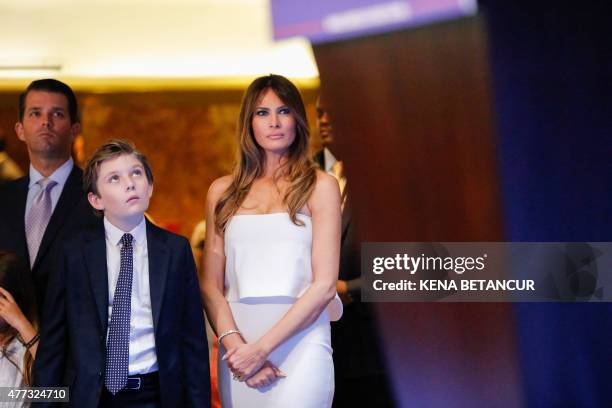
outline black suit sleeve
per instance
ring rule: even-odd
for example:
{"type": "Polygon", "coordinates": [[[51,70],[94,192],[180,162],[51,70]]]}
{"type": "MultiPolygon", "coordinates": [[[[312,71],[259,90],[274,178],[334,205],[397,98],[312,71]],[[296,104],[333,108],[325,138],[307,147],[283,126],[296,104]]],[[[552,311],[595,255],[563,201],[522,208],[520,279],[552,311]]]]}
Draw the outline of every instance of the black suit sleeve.
{"type": "Polygon", "coordinates": [[[65,296],[67,276],[67,263],[65,254],[62,250],[60,253],[58,267],[51,275],[44,306],[40,342],[34,364],[34,387],[51,387],[67,385],[62,383],[64,375],[68,349],[68,340],[65,296]]]}
{"type": "Polygon", "coordinates": [[[182,325],[183,329],[182,344],[183,362],[186,396],[189,407],[211,407],[210,372],[203,309],[195,265],[190,247],[187,240],[182,240],[182,270],[185,281],[184,306],[184,311],[182,325]]]}

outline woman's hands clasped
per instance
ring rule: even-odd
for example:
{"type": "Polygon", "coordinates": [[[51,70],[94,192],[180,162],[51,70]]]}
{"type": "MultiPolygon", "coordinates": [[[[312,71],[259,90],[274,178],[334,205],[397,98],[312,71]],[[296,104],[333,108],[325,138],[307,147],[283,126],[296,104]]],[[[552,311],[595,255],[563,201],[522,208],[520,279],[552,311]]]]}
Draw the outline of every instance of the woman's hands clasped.
{"type": "Polygon", "coordinates": [[[252,388],[258,388],[268,386],[272,384],[280,378],[286,377],[286,375],[278,368],[269,361],[266,361],[260,370],[251,377],[245,381],[247,385],[252,388]]]}
{"type": "Polygon", "coordinates": [[[229,350],[222,358],[227,364],[235,379],[239,381],[246,381],[247,385],[254,388],[270,385],[278,379],[286,376],[283,372],[267,360],[269,354],[257,343],[243,343],[229,350]]]}
{"type": "Polygon", "coordinates": [[[268,353],[256,343],[244,343],[228,350],[221,360],[225,360],[233,374],[238,379],[242,381],[246,380],[258,371],[263,365],[267,359],[268,353]]]}

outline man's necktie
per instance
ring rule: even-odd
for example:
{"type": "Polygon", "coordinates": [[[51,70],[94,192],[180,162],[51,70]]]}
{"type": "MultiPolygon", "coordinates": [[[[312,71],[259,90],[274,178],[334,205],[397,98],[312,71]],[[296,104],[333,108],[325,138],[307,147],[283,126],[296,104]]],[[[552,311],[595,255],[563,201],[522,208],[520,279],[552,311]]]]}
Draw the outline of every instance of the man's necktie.
{"type": "Polygon", "coordinates": [[[126,386],[127,381],[129,362],[129,347],[131,304],[131,298],[133,274],[133,238],[131,234],[124,234],[120,241],[122,245],[120,253],[120,270],[114,294],[113,301],[111,319],[109,327],[106,355],[106,369],[105,384],[110,393],[114,395],[126,386]]]}
{"type": "Polygon", "coordinates": [[[37,182],[41,189],[35,198],[26,217],[25,224],[26,237],[31,267],[33,266],[36,259],[41,242],[52,213],[51,190],[58,182],[47,178],[43,178],[37,182]]]}

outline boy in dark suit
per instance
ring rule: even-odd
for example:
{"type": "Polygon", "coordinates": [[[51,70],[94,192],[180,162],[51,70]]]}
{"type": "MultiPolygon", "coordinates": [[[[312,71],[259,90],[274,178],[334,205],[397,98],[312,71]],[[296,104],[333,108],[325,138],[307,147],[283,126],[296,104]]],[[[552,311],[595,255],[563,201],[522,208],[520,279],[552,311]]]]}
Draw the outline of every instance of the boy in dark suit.
{"type": "Polygon", "coordinates": [[[153,175],[145,157],[126,141],[113,140],[100,147],[94,154],[84,173],[84,185],[91,206],[104,216],[103,226],[75,235],[66,241],[60,253],[60,265],[50,284],[45,305],[45,317],[34,372],[35,386],[70,386],[70,404],[79,407],[210,407],[210,380],[204,321],[194,262],[188,241],[153,225],[144,217],[153,191],[153,175]]]}

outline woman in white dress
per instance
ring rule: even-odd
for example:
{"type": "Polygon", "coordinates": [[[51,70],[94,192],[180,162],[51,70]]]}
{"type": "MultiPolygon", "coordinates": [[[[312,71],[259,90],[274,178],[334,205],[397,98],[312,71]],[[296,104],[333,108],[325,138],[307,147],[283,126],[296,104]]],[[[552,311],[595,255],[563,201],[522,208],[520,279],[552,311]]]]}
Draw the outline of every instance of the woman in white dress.
{"type": "Polygon", "coordinates": [[[234,173],[213,181],[207,196],[207,229],[204,258],[204,274],[201,282],[207,316],[220,341],[218,375],[221,400],[223,407],[330,407],[333,396],[334,381],[329,321],[340,318],[342,306],[336,292],[339,258],[341,212],[339,187],[335,178],[318,170],[309,157],[309,133],[303,101],[296,87],[283,76],[269,75],[255,80],[248,88],[243,98],[239,120],[240,147],[238,161],[234,173]]]}

